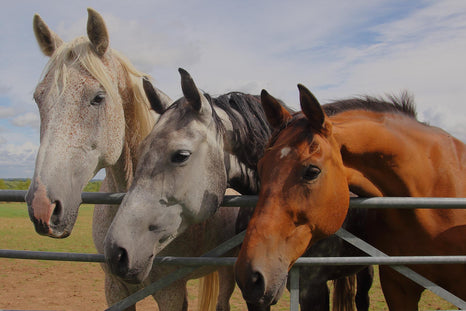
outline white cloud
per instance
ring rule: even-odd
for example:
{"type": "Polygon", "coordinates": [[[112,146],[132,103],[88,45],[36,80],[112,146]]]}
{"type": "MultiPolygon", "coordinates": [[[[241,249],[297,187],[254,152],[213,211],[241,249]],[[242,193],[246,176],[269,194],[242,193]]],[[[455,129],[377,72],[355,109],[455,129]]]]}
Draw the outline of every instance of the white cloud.
{"type": "Polygon", "coordinates": [[[13,109],[10,107],[4,107],[0,106],[0,118],[7,118],[13,116],[15,114],[14,109],[13,109]]]}
{"type": "Polygon", "coordinates": [[[39,147],[35,144],[30,142],[26,142],[20,145],[8,144],[0,144],[0,169],[1,175],[0,177],[5,178],[19,177],[24,178],[28,177],[31,178],[33,173],[35,161],[35,157],[39,147]]]}
{"type": "Polygon", "coordinates": [[[14,125],[19,126],[21,127],[26,126],[32,127],[38,129],[40,128],[40,121],[39,117],[37,113],[26,113],[18,116],[13,119],[12,122],[14,125]]]}

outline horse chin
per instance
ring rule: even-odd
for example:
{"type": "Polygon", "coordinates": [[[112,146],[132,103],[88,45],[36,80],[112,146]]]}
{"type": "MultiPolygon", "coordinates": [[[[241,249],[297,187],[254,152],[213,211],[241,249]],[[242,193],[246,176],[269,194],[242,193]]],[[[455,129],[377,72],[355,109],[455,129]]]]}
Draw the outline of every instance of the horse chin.
{"type": "Polygon", "coordinates": [[[62,239],[68,237],[71,233],[72,228],[70,229],[58,230],[50,226],[39,220],[32,218],[34,219],[31,219],[34,224],[36,232],[41,235],[49,237],[58,239],[62,239]]]}
{"type": "Polygon", "coordinates": [[[249,303],[255,306],[261,307],[259,309],[265,308],[271,305],[275,305],[281,297],[285,288],[287,279],[287,275],[285,275],[278,285],[272,286],[266,289],[266,290],[261,297],[257,297],[249,296],[252,292],[247,291],[243,291],[243,298],[249,303]]]}
{"type": "Polygon", "coordinates": [[[286,285],[287,277],[288,276],[285,276],[282,281],[280,285],[278,287],[274,287],[268,290],[267,291],[263,297],[259,302],[264,306],[275,305],[281,297],[284,291],[286,285]]]}
{"type": "Polygon", "coordinates": [[[150,265],[150,267],[143,270],[136,269],[128,271],[127,275],[121,276],[120,277],[121,279],[127,283],[134,284],[140,284],[144,282],[148,277],[151,270],[152,265],[150,265]]]}

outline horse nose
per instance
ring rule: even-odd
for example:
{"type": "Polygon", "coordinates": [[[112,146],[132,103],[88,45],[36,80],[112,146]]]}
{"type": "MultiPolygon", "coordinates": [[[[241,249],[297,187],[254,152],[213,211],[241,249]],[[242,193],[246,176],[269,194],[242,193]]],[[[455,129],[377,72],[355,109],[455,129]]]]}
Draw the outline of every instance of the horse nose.
{"type": "Polygon", "coordinates": [[[69,236],[69,230],[66,230],[67,225],[65,220],[63,204],[60,200],[58,200],[49,194],[45,185],[38,180],[37,183],[32,183],[25,197],[28,207],[30,218],[34,224],[37,233],[57,238],[63,238],[69,236]]]}
{"type": "Polygon", "coordinates": [[[64,210],[61,201],[58,200],[51,203],[47,204],[31,206],[32,211],[31,211],[30,215],[35,227],[36,232],[42,235],[50,236],[56,238],[63,238],[67,237],[70,233],[65,230],[66,224],[64,221],[64,210]]]}
{"type": "Polygon", "coordinates": [[[262,273],[258,270],[254,270],[250,272],[250,273],[246,279],[245,279],[243,285],[238,279],[237,282],[243,294],[243,298],[248,302],[253,303],[257,303],[264,297],[265,293],[266,284],[265,283],[265,279],[262,273]]]}
{"type": "Polygon", "coordinates": [[[109,266],[112,273],[122,278],[128,275],[129,267],[128,253],[125,248],[114,245],[112,245],[109,249],[105,249],[105,258],[109,266]]]}

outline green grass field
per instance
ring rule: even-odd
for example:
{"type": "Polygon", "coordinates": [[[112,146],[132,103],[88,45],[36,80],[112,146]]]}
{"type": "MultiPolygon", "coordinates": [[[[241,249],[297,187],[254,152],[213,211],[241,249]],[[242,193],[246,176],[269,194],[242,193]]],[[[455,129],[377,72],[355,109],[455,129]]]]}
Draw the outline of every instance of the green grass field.
{"type": "MultiPolygon", "coordinates": [[[[29,218],[26,207],[24,203],[0,203],[0,249],[47,251],[68,252],[95,253],[91,235],[93,206],[91,205],[85,205],[81,206],[78,219],[73,232],[70,237],[63,239],[53,239],[47,238],[37,235],[29,218]]],[[[455,309],[453,306],[426,290],[420,304],[420,310],[448,310],[455,309]]],[[[380,289],[380,284],[377,275],[374,284],[371,290],[371,306],[370,310],[388,310],[380,289]]],[[[232,299],[232,310],[244,310],[244,306],[237,289],[232,299]]],[[[279,305],[273,307],[273,310],[287,310],[289,296],[287,292],[279,305]]],[[[53,265],[55,262],[35,261],[28,261],[24,260],[20,262],[25,265],[53,265]]],[[[190,290],[190,299],[195,299],[196,291],[190,290]]],[[[196,286],[196,281],[190,281],[191,288],[196,286]]],[[[3,275],[9,272],[0,270],[3,275]]]]}

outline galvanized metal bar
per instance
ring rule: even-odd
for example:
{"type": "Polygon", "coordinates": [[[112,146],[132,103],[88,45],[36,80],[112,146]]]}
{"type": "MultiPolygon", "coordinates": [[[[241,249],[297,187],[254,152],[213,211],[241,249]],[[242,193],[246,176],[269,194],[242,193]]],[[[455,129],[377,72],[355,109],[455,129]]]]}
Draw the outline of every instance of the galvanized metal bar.
{"type": "MultiPolygon", "coordinates": [[[[391,257],[301,257],[293,265],[297,267],[309,265],[397,265],[420,264],[466,264],[466,256],[395,256],[391,257]]],[[[105,262],[103,254],[77,253],[55,252],[32,251],[0,249],[0,258],[23,259],[42,260],[65,261],[90,262],[105,262]]],[[[168,265],[179,265],[195,267],[204,265],[221,266],[233,266],[237,257],[180,257],[166,256],[164,257],[154,257],[154,263],[168,265]]]]}
{"type": "MultiPolygon", "coordinates": [[[[195,271],[198,267],[184,267],[172,273],[159,279],[157,281],[129,296],[107,309],[109,311],[117,311],[123,310],[133,305],[137,302],[152,294],[161,289],[169,285],[175,281],[186,276],[195,271]]],[[[233,248],[241,244],[244,238],[246,231],[241,232],[232,238],[224,242],[212,250],[208,252],[200,257],[216,257],[221,255],[233,248]]]]}
{"type": "MultiPolygon", "coordinates": [[[[366,256],[356,257],[301,257],[295,262],[294,267],[298,267],[310,265],[388,265],[400,265],[423,264],[466,264],[466,256],[389,256],[368,257],[366,256]]],[[[237,257],[222,257],[218,258],[214,257],[174,257],[169,256],[165,257],[156,257],[153,263],[173,265],[200,266],[204,265],[225,266],[234,265],[237,257]]]]}
{"type": "Polygon", "coordinates": [[[409,209],[419,208],[428,209],[466,209],[466,198],[438,198],[416,197],[375,197],[373,198],[350,198],[350,208],[356,208],[377,209],[386,208],[409,209]]]}
{"type": "MultiPolygon", "coordinates": [[[[441,209],[462,209],[466,208],[466,198],[430,198],[408,197],[379,197],[375,198],[350,198],[350,208],[366,208],[371,209],[375,208],[379,209],[386,208],[409,209],[418,208],[441,209]]],[[[82,192],[82,203],[91,204],[120,204],[126,193],[82,192]]],[[[254,206],[257,202],[257,196],[247,195],[233,196],[235,195],[226,195],[221,206],[228,206],[241,207],[254,206]]],[[[26,190],[0,190],[0,201],[11,202],[25,202],[26,190]]]]}
{"type": "Polygon", "coordinates": [[[290,271],[289,275],[290,287],[290,311],[299,311],[300,306],[299,303],[299,267],[297,267],[293,266],[293,267],[290,271]]]}
{"type": "Polygon", "coordinates": [[[100,254],[78,253],[53,252],[37,251],[8,250],[4,249],[0,249],[0,257],[3,258],[26,259],[35,260],[43,260],[66,261],[89,262],[104,262],[104,255],[100,254]]]}
{"type": "Polygon", "coordinates": [[[25,202],[25,196],[27,192],[26,190],[0,190],[0,201],[11,202],[25,202]]]}
{"type": "MultiPolygon", "coordinates": [[[[454,295],[416,272],[409,268],[405,266],[394,265],[390,267],[413,281],[418,284],[431,291],[440,297],[448,301],[456,306],[461,309],[466,309],[466,302],[460,298],[454,295]]],[[[373,256],[377,256],[388,257],[388,255],[377,249],[371,245],[360,239],[344,229],[340,228],[337,232],[336,235],[370,255],[373,256]]]]}

